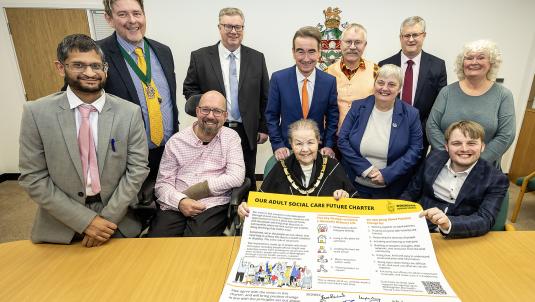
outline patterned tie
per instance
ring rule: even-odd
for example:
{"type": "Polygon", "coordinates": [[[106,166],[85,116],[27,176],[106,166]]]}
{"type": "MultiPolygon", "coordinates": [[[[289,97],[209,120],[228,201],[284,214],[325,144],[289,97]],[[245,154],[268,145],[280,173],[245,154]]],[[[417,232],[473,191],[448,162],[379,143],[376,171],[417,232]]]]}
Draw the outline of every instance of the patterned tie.
{"type": "Polygon", "coordinates": [[[305,78],[303,82],[302,91],[302,107],[303,117],[306,119],[308,115],[309,109],[309,101],[307,85],[308,80],[305,78]]]}
{"type": "MultiPolygon", "coordinates": [[[[148,111],[150,128],[150,138],[151,142],[157,146],[161,144],[164,136],[163,131],[163,123],[162,114],[160,108],[160,104],[161,98],[158,91],[153,79],[151,79],[150,85],[147,86],[142,80],[142,82],[144,93],[148,111]]],[[[137,64],[141,71],[146,75],[147,64],[142,49],[138,47],[134,51],[138,58],[137,64]]]]}
{"type": "Polygon", "coordinates": [[[85,184],[87,185],[88,179],[88,169],[91,180],[91,189],[95,194],[99,193],[101,189],[99,175],[96,153],[96,150],[89,118],[91,112],[98,112],[92,105],[79,105],[78,109],[81,116],[81,120],[78,138],[78,142],[85,184]]]}
{"type": "Polygon", "coordinates": [[[230,62],[229,67],[229,77],[230,91],[231,105],[230,112],[232,117],[236,120],[240,120],[241,118],[238,102],[238,78],[236,64],[236,57],[234,53],[230,53],[229,58],[230,62]]]}
{"type": "Polygon", "coordinates": [[[415,63],[411,60],[407,60],[407,68],[405,72],[404,83],[402,93],[402,100],[409,104],[410,105],[412,105],[412,98],[413,78],[413,72],[412,65],[415,63]]]}

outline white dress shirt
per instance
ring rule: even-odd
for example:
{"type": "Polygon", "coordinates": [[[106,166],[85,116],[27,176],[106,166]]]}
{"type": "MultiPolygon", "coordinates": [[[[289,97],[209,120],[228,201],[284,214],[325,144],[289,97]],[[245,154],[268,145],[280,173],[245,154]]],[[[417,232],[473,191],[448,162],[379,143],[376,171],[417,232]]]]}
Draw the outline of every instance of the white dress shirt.
{"type": "MultiPolygon", "coordinates": [[[[90,125],[96,151],[98,146],[98,116],[100,112],[102,112],[105,102],[105,93],[103,89],[101,96],[91,104],[98,112],[91,112],[89,117],[90,125]]],[[[68,85],[66,92],[70,108],[70,109],[74,109],[75,115],[76,128],[77,138],[78,136],[81,123],[81,116],[78,107],[81,105],[86,104],[77,96],[74,93],[68,85]]],[[[95,195],[91,188],[91,177],[88,169],[87,174],[86,195],[91,196],[95,195]]]]}
{"type": "Polygon", "coordinates": [[[298,88],[300,101],[302,104],[302,89],[305,78],[308,80],[307,84],[308,100],[309,110],[312,105],[312,101],[313,97],[314,87],[316,72],[316,67],[308,77],[306,77],[302,74],[301,73],[297,67],[296,68],[297,86],[298,88]]]}
{"type": "MultiPolygon", "coordinates": [[[[237,119],[238,118],[233,117],[230,111],[231,105],[234,100],[231,99],[230,86],[229,70],[230,62],[230,57],[231,52],[222,45],[221,41],[218,45],[218,50],[221,67],[223,75],[223,80],[225,88],[225,93],[227,101],[228,119],[229,121],[233,121],[242,122],[241,118],[237,119]]],[[[239,84],[240,66],[241,58],[240,56],[241,46],[233,52],[232,52],[235,56],[236,69],[238,81],[239,84]]]]}
{"type": "MultiPolygon", "coordinates": [[[[414,62],[412,66],[413,72],[413,77],[412,96],[412,105],[414,105],[414,100],[415,94],[417,87],[419,72],[422,52],[420,52],[417,56],[412,59],[409,59],[402,51],[401,53],[401,65],[403,77],[405,76],[405,73],[408,66],[407,62],[408,60],[412,60],[414,62]]],[[[403,86],[401,90],[402,92],[403,90],[403,86]]]]}
{"type": "Polygon", "coordinates": [[[440,172],[433,184],[433,189],[435,197],[448,202],[454,204],[459,193],[461,188],[470,172],[477,162],[464,171],[458,172],[453,171],[451,167],[451,159],[449,159],[440,172]]]}

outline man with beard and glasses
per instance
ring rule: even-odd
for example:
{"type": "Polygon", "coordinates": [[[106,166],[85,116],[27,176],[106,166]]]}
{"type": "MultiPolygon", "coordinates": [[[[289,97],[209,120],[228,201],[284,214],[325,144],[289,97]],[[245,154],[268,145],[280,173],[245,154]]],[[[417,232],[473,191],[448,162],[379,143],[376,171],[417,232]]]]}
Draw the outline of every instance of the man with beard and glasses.
{"type": "Polygon", "coordinates": [[[197,121],[191,126],[172,136],[166,145],[162,159],[155,187],[159,208],[149,227],[148,237],[205,236],[216,236],[221,235],[227,224],[227,213],[231,189],[242,185],[245,175],[245,168],[240,138],[237,132],[229,128],[223,126],[228,116],[226,98],[218,91],[209,91],[202,95],[196,110],[197,121]]]}
{"type": "Polygon", "coordinates": [[[21,174],[19,181],[39,207],[35,219],[31,237],[34,243],[48,242],[66,244],[81,240],[84,247],[100,246],[112,237],[135,237],[141,232],[141,226],[129,208],[130,204],[137,202],[137,193],[149,172],[147,159],[148,153],[146,138],[139,107],[103,91],[107,75],[107,68],[102,51],[90,37],[82,34],[67,35],[58,46],[56,68],[68,86],[66,91],[53,94],[25,104],[21,123],[19,165],[21,174]]]}

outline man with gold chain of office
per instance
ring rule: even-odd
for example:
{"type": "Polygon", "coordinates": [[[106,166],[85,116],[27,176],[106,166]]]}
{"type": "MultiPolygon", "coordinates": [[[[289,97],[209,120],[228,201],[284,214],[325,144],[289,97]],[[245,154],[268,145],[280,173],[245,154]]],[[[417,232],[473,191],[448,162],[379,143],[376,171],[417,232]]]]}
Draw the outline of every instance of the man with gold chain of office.
{"type": "Polygon", "coordinates": [[[176,103],[176,83],[173,57],[169,47],[152,39],[145,37],[146,23],[143,0],[104,0],[105,17],[109,25],[115,29],[114,33],[108,37],[97,42],[103,50],[109,64],[108,79],[105,89],[108,92],[140,106],[144,119],[149,149],[149,163],[150,173],[143,187],[142,191],[154,185],[165,144],[174,133],[178,132],[178,111],[176,103]]]}

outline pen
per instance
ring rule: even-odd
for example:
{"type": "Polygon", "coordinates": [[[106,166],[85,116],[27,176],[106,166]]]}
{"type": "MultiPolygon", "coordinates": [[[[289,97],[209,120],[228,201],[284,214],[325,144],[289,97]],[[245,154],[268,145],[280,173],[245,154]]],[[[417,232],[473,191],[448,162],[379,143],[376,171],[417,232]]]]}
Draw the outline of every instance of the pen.
{"type": "Polygon", "coordinates": [[[115,152],[116,151],[115,146],[115,141],[113,138],[110,140],[112,151],[115,152]]]}

